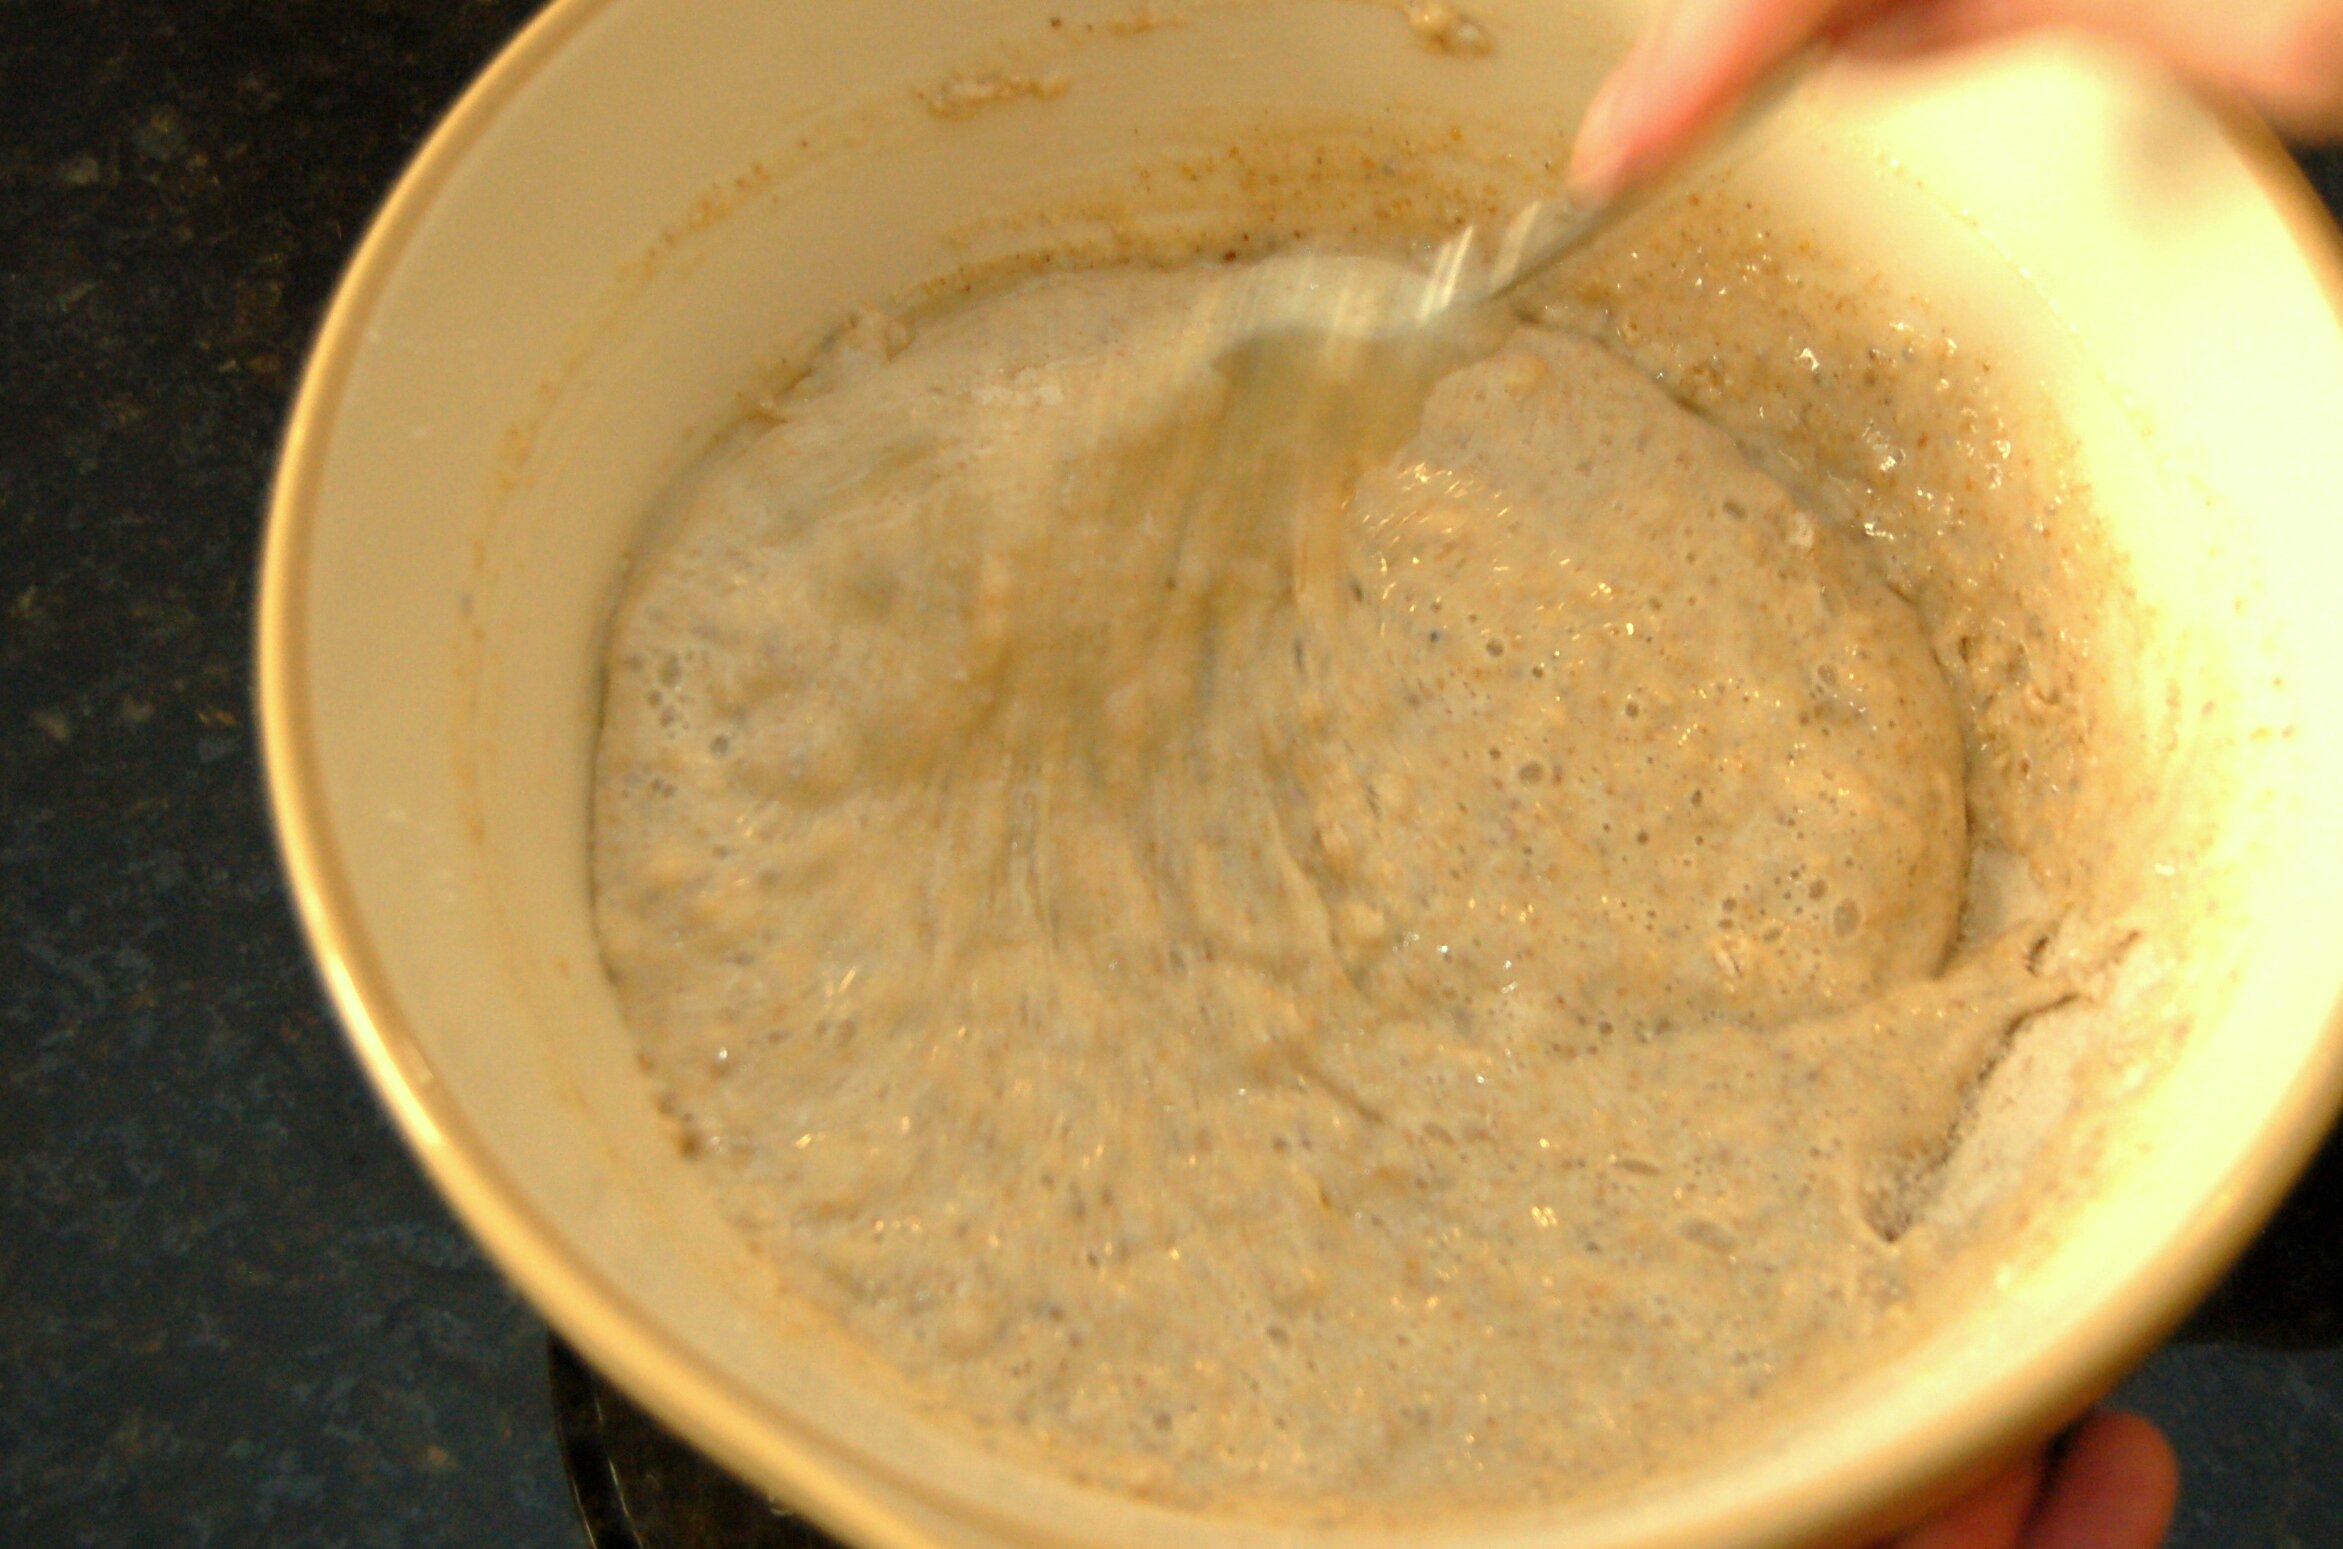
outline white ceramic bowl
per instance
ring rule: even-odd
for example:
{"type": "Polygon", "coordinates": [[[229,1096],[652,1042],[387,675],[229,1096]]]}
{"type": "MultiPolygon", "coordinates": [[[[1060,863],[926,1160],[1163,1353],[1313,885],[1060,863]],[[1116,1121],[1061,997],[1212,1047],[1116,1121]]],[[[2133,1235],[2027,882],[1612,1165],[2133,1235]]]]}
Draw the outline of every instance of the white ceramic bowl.
{"type": "MultiPolygon", "coordinates": [[[[1378,1541],[1374,1531],[1280,1534],[1133,1505],[986,1456],[856,1390],[817,1341],[769,1315],[735,1245],[662,1135],[599,966],[588,910],[585,828],[602,622],[634,528],[672,473],[725,422],[771,360],[847,311],[1033,238],[1027,212],[1081,210],[1066,238],[1280,194],[1212,176],[1130,193],[1131,169],[1299,134],[1418,133],[1461,154],[1522,148],[1510,174],[1533,179],[1640,8],[1630,0],[1485,0],[1495,55],[1459,61],[1420,48],[1394,7],[1347,0],[1005,0],[560,0],[501,56],[434,135],[371,229],[324,324],[286,439],[264,557],[258,672],[268,771],[288,871],[323,974],[363,1063],[432,1177],[503,1269],[574,1343],[692,1441],[849,1539],[872,1545],[1167,1545],[1378,1541]],[[1063,93],[938,117],[919,93],[988,73],[1063,93]]],[[[1891,1523],[2074,1412],[2165,1332],[2251,1233],[2317,1140],[2342,1084],[2343,699],[2324,675],[2341,661],[2343,346],[2329,228],[2269,142],[2106,62],[2055,52],[1993,62],[1889,95],[1841,84],[1749,173],[1938,299],[1944,314],[2059,395],[2166,644],[2217,641],[2240,662],[2234,711],[2256,726],[2233,817],[2247,903],[2223,977],[2165,1074],[2123,1097],[2081,1197],[1971,1307],[1753,1449],[1723,1453],[1676,1483],[1579,1511],[1410,1532],[1413,1544],[1733,1547],[1845,1541],[1891,1523]]]]}

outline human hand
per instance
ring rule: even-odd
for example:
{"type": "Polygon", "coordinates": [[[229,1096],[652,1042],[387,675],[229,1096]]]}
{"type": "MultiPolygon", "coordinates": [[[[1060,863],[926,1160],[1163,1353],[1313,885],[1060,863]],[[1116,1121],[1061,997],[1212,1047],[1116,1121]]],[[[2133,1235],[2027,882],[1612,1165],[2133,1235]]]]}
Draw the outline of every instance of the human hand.
{"type": "Polygon", "coordinates": [[[2240,95],[2290,131],[2314,135],[2343,132],[2343,0],[1969,0],[1666,0],[1657,19],[1599,90],[1581,125],[1569,173],[1571,192],[1582,203],[1598,202],[1672,162],[1729,112],[1751,87],[1798,52],[1816,43],[1867,57],[1901,57],[1938,52],[2023,31],[2059,27],[2093,32],[2144,53],[2200,85],[2240,95]]]}
{"type": "Polygon", "coordinates": [[[2169,1522],[2177,1495],[2177,1468],[2170,1445],[2151,1423],[2133,1414],[2101,1410],[2088,1417],[2053,1454],[2038,1454],[2014,1465],[1925,1524],[1875,1549],[2158,1549],[2169,1522]]]}

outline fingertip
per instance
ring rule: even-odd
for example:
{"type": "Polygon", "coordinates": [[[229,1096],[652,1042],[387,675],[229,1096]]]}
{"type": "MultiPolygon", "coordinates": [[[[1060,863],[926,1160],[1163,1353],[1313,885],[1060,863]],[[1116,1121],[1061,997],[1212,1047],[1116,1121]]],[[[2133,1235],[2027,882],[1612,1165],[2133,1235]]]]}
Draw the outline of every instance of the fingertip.
{"type": "Polygon", "coordinates": [[[2157,1513],[2160,1524],[2168,1522],[2177,1504],[2180,1486],[2180,1468],[2176,1451],[2161,1429],[2145,1417],[2130,1411],[2101,1411],[2100,1422],[2121,1439],[2114,1444],[2127,1455],[2145,1493],[2160,1504],[2157,1513]]]}
{"type": "Polygon", "coordinates": [[[1749,89],[1811,40],[1842,0],[1669,0],[1598,92],[1579,131],[1568,175],[1569,190],[1580,203],[1598,203],[1655,174],[1692,150],[1730,114],[1749,89]]]}
{"type": "Polygon", "coordinates": [[[2026,1549],[2158,1549],[2178,1503],[2179,1465],[2170,1443],[2153,1423],[2133,1413],[2103,1410],[2094,1413],[2073,1432],[2055,1466],[2025,1542],[2026,1549]]]}
{"type": "Polygon", "coordinates": [[[1626,157],[1618,133],[1618,100],[1622,91],[1623,65],[1597,90],[1576,131],[1565,177],[1566,191],[1574,203],[1587,208],[1608,201],[1618,190],[1626,157]]]}
{"type": "Polygon", "coordinates": [[[1673,35],[1681,29],[1681,4],[1630,50],[1597,90],[1575,134],[1565,186],[1574,203],[1586,208],[1606,203],[1671,157],[1684,138],[1674,77],[1678,67],[1670,52],[1673,35]]]}

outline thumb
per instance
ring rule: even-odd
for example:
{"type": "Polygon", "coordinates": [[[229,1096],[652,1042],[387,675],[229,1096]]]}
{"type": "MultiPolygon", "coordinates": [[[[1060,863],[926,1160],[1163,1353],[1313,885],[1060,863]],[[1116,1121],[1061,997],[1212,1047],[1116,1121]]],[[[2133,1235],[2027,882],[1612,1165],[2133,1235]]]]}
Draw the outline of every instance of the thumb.
{"type": "Polygon", "coordinates": [[[1869,11],[1876,0],[1673,0],[1597,92],[1579,128],[1567,177],[1570,194],[1580,204],[1599,204],[1685,153],[1730,113],[1748,89],[1828,29],[1869,11]]]}

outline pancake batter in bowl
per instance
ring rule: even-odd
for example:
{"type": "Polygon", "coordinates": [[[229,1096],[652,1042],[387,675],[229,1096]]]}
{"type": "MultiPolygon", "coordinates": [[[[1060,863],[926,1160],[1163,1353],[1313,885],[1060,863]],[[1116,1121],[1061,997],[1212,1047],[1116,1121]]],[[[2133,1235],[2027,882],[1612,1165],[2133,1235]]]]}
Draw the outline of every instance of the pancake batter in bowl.
{"type": "Polygon", "coordinates": [[[1298,478],[1274,445],[1231,453],[1218,432],[1230,385],[1197,340],[1230,271],[1128,269],[1042,277],[920,327],[862,317],[638,562],[613,627],[595,823],[598,922],[615,987],[686,1146],[792,1286],[943,1407],[1080,1477],[1182,1504],[1434,1507],[1558,1498],[1615,1483],[1765,1402],[1896,1315],[1914,1269],[1910,1200],[2012,1023],[2076,992],[2030,919],[1989,940],[1963,937],[1969,711],[1914,608],[1850,531],[1807,510],[1722,432],[1584,333],[1532,325],[1451,376],[1364,463],[1298,478]]]}

